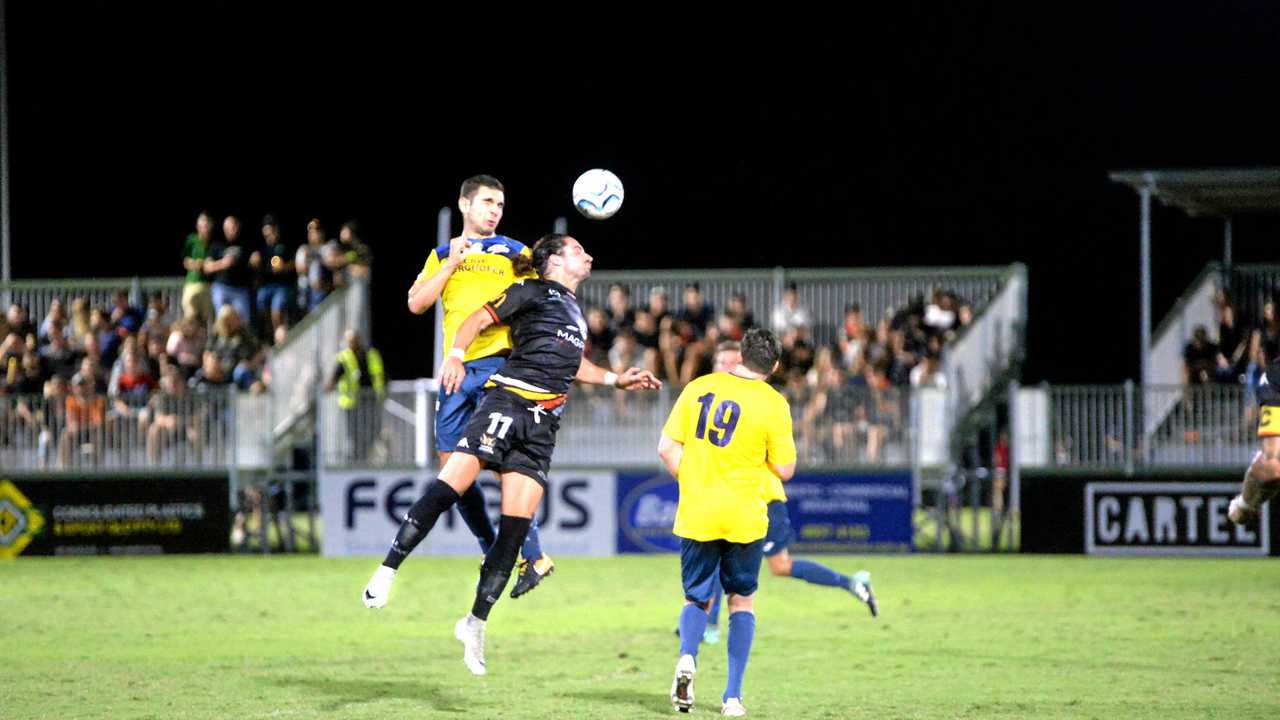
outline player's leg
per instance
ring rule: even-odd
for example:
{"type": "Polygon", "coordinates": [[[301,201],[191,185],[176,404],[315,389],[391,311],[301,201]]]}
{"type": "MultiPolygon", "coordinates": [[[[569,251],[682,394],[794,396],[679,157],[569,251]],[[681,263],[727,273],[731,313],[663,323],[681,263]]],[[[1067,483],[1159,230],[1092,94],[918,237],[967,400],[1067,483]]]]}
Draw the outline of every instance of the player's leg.
{"type": "Polygon", "coordinates": [[[501,595],[509,579],[519,551],[544,492],[543,486],[533,477],[522,472],[505,471],[501,473],[502,489],[502,514],[495,543],[486,555],[471,612],[455,624],[455,636],[464,646],[464,662],[473,674],[482,675],[486,673],[484,654],[484,630],[490,611],[501,595]]]}
{"type": "Polygon", "coordinates": [[[720,633],[718,625],[721,605],[723,597],[723,589],[720,584],[718,572],[714,577],[714,589],[712,598],[708,612],[708,625],[703,635],[703,641],[709,644],[718,644],[720,637],[720,633]]]}
{"type": "Polygon", "coordinates": [[[745,715],[745,710],[742,706],[742,687],[755,632],[754,595],[758,586],[758,578],[765,540],[761,539],[751,543],[727,543],[720,564],[720,579],[725,591],[729,610],[727,647],[728,661],[728,676],[725,690],[722,696],[722,713],[728,715],[745,715]]]}
{"type": "Polygon", "coordinates": [[[679,617],[680,653],[673,680],[670,697],[674,707],[681,712],[691,712],[694,700],[694,691],[693,687],[698,649],[708,622],[707,612],[715,587],[715,578],[719,573],[722,541],[701,542],[688,539],[681,539],[681,573],[685,602],[679,617]]]}
{"type": "Polygon", "coordinates": [[[788,547],[793,535],[785,502],[773,501],[768,504],[769,528],[763,547],[768,566],[773,576],[792,577],[817,585],[844,589],[868,605],[873,616],[878,615],[878,604],[871,588],[869,572],[861,571],[851,578],[817,562],[801,559],[793,559],[789,554],[788,547]]]}
{"type": "Polygon", "coordinates": [[[448,511],[458,500],[462,492],[472,485],[480,467],[479,461],[476,457],[462,453],[454,453],[436,480],[430,483],[426,491],[409,509],[385,558],[364,590],[363,601],[368,608],[380,608],[386,604],[391,584],[400,565],[412,550],[428,535],[441,514],[448,511]]]}
{"type": "MultiPolygon", "coordinates": [[[[484,395],[484,383],[502,358],[485,358],[468,363],[462,385],[456,392],[438,395],[436,414],[436,444],[442,468],[462,439],[464,431],[484,395]]],[[[464,522],[479,542],[482,552],[488,552],[496,537],[496,532],[488,513],[483,492],[478,484],[474,484],[458,499],[457,508],[464,522]]]]}
{"type": "Polygon", "coordinates": [[[1243,479],[1240,494],[1233,498],[1229,506],[1228,514],[1232,521],[1238,524],[1252,524],[1257,521],[1258,513],[1263,504],[1280,493],[1280,436],[1268,436],[1263,438],[1261,451],[1256,453],[1243,479]]]}

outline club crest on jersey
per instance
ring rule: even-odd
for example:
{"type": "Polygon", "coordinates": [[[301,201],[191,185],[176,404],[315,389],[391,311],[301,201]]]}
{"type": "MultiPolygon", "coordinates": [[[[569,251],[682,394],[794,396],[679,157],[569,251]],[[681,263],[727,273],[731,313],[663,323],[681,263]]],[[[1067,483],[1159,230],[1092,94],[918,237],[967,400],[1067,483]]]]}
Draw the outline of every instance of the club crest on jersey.
{"type": "Polygon", "coordinates": [[[557,297],[561,297],[561,294],[556,290],[552,288],[548,288],[547,291],[550,296],[557,297]]]}
{"type": "Polygon", "coordinates": [[[510,252],[510,250],[506,245],[500,244],[494,244],[487,248],[486,252],[493,254],[506,254],[510,252]]]}
{"type": "Polygon", "coordinates": [[[480,437],[480,444],[479,451],[491,454],[494,452],[494,446],[497,439],[486,434],[482,434],[480,437]]]}

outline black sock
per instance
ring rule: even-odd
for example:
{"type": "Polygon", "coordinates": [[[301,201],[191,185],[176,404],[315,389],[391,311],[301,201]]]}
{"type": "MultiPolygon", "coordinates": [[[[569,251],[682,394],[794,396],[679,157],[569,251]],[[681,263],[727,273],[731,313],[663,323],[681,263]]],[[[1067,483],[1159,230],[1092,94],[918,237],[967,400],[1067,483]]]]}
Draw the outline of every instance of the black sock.
{"type": "Polygon", "coordinates": [[[397,570],[405,558],[427,535],[434,526],[439,516],[455,504],[459,498],[457,492],[445,482],[437,479],[408,511],[385,559],[383,564],[397,570]]]}
{"type": "Polygon", "coordinates": [[[498,534],[495,542],[484,561],[471,615],[486,621],[490,611],[505,588],[515,564],[519,550],[530,527],[531,519],[504,515],[500,519],[498,534]]]}
{"type": "Polygon", "coordinates": [[[484,495],[478,482],[474,482],[462,495],[457,504],[458,509],[465,523],[478,540],[486,553],[493,546],[496,539],[496,533],[487,511],[484,495]]]}

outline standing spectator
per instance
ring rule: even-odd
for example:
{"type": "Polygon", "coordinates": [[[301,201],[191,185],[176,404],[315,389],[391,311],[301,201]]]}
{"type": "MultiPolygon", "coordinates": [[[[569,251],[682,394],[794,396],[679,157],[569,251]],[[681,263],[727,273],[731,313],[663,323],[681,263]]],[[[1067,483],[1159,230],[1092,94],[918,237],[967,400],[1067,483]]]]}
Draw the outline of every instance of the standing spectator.
{"type": "Polygon", "coordinates": [[[38,463],[41,468],[48,468],[57,451],[59,440],[65,433],[67,417],[66,413],[69,383],[63,376],[56,375],[44,384],[42,404],[36,413],[36,419],[39,427],[38,448],[38,463]]]}
{"type": "Polygon", "coordinates": [[[784,288],[781,304],[775,307],[772,314],[772,324],[776,333],[783,335],[789,330],[801,328],[807,330],[811,323],[811,313],[799,303],[798,290],[796,283],[790,281],[784,288]]]}
{"type": "Polygon", "coordinates": [[[267,214],[262,221],[263,249],[253,253],[250,258],[251,265],[257,272],[259,284],[257,292],[257,308],[267,319],[263,324],[265,337],[273,337],[277,328],[288,325],[290,309],[296,305],[295,295],[298,278],[294,263],[288,260],[292,255],[281,238],[278,223],[273,215],[267,214]]]}
{"type": "Polygon", "coordinates": [[[295,256],[295,269],[300,278],[299,286],[303,288],[305,282],[304,308],[308,312],[315,309],[333,289],[333,274],[327,265],[325,259],[332,252],[331,244],[326,239],[323,227],[318,219],[312,219],[307,226],[307,244],[300,247],[295,256]]]}
{"type": "Polygon", "coordinates": [[[909,377],[909,384],[914,388],[932,388],[943,389],[947,387],[946,377],[940,372],[940,358],[938,352],[931,349],[925,353],[923,360],[910,370],[909,377]]]}
{"type": "Polygon", "coordinates": [[[1234,307],[1227,302],[1224,296],[1224,303],[1218,306],[1218,336],[1219,346],[1230,367],[1231,373],[1235,375],[1243,372],[1249,360],[1248,354],[1251,334],[1246,332],[1236,321],[1234,307]]]}
{"type": "Polygon", "coordinates": [[[334,367],[325,387],[327,393],[336,387],[339,392],[338,403],[346,418],[347,436],[352,445],[349,459],[355,463],[364,461],[380,431],[382,403],[385,398],[385,377],[381,355],[375,348],[364,348],[355,329],[348,329],[344,335],[344,348],[338,353],[334,367]]]}
{"type": "Polygon", "coordinates": [[[702,297],[698,283],[691,283],[684,288],[683,295],[683,305],[678,315],[678,319],[688,325],[692,332],[692,339],[700,337],[706,334],[707,327],[713,323],[715,315],[713,307],[702,297]]]}
{"type": "Polygon", "coordinates": [[[1209,384],[1216,381],[1220,369],[1225,370],[1229,367],[1226,360],[1217,346],[1209,340],[1205,325],[1197,325],[1193,330],[1192,340],[1184,347],[1184,384],[1209,384]]]}
{"type": "Polygon", "coordinates": [[[224,240],[214,243],[204,264],[204,272],[213,277],[211,293],[215,314],[225,305],[232,305],[244,323],[252,327],[253,323],[249,255],[242,243],[239,220],[234,216],[227,216],[223,223],[224,240]]]}
{"type": "Polygon", "coordinates": [[[183,250],[183,265],[186,271],[182,295],[182,309],[184,317],[192,317],[202,324],[206,324],[212,321],[214,313],[210,288],[206,278],[204,261],[208,258],[211,243],[213,222],[208,212],[201,212],[196,219],[195,232],[188,235],[183,250]]]}
{"type": "Polygon", "coordinates": [[[923,318],[923,324],[933,332],[944,334],[952,330],[957,324],[957,316],[955,310],[956,301],[953,295],[940,289],[934,291],[931,302],[925,308],[923,318]]]}
{"type": "Polygon", "coordinates": [[[369,247],[360,239],[358,223],[354,220],[349,220],[341,226],[337,245],[328,263],[336,278],[341,278],[341,284],[347,286],[351,285],[351,279],[357,277],[368,278],[371,270],[372,253],[369,247]]]}

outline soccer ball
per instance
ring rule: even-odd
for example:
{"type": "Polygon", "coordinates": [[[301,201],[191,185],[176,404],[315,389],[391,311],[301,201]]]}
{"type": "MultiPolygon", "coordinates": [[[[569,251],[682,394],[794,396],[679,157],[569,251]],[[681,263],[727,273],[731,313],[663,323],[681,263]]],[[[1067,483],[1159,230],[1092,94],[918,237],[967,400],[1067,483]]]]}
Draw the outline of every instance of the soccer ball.
{"type": "Polygon", "coordinates": [[[608,170],[600,169],[591,169],[580,175],[574,183],[572,193],[575,206],[582,215],[592,220],[603,220],[612,216],[621,208],[624,197],[624,188],[617,176],[608,170]]]}

